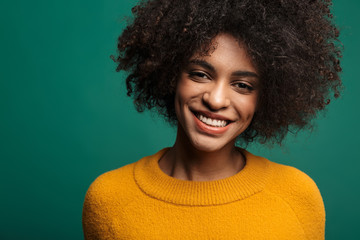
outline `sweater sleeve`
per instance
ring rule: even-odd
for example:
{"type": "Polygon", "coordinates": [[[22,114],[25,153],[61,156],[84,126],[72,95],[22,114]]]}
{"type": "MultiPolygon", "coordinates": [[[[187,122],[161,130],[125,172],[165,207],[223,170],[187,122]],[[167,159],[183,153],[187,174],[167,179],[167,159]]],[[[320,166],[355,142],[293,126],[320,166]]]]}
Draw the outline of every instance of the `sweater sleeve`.
{"type": "Polygon", "coordinates": [[[113,234],[119,228],[118,224],[114,224],[114,218],[119,218],[121,213],[125,206],[137,198],[138,191],[132,176],[134,164],[129,164],[118,169],[107,172],[99,176],[90,186],[86,194],[83,206],[82,221],[84,236],[85,240],[91,240],[114,239],[113,234]]]}
{"type": "Polygon", "coordinates": [[[278,173],[275,179],[276,182],[272,191],[284,200],[291,207],[298,219],[306,235],[309,240],[325,240],[325,210],[322,197],[318,188],[314,181],[307,175],[303,172],[295,168],[281,165],[281,171],[277,171],[278,173]]]}
{"type": "Polygon", "coordinates": [[[84,240],[99,239],[103,239],[103,238],[109,230],[106,223],[107,217],[106,204],[102,198],[102,194],[101,192],[103,188],[100,180],[96,179],[91,185],[88,190],[86,194],[83,206],[82,218],[82,222],[84,235],[84,240]]]}

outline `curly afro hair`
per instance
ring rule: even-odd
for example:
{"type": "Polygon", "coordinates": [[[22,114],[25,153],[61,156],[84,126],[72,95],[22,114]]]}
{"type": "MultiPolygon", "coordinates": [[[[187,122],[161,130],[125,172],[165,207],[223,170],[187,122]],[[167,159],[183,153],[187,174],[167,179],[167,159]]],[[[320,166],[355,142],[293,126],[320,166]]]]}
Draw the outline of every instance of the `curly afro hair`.
{"type": "Polygon", "coordinates": [[[208,54],[211,49],[211,40],[220,33],[229,33],[244,44],[260,75],[261,88],[258,108],[250,125],[245,132],[240,135],[239,139],[246,143],[258,140],[262,143],[276,143],[280,144],[290,130],[297,130],[311,125],[311,121],[330,101],[331,95],[337,98],[342,87],[341,81],[339,77],[341,52],[338,30],[332,21],[333,16],[330,11],[331,0],[161,0],[140,1],[132,10],[134,17],[118,39],[118,55],[111,58],[118,64],[117,71],[124,70],[129,73],[126,79],[127,95],[134,97],[134,103],[138,111],[155,108],[171,123],[176,124],[177,120],[174,107],[174,97],[177,79],[187,62],[195,53],[208,54]]]}

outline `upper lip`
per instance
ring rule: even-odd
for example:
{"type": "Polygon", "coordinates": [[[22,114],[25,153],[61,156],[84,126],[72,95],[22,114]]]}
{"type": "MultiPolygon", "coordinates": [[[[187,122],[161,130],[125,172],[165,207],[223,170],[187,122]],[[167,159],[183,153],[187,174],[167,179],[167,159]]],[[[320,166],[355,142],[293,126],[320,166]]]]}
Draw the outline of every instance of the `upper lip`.
{"type": "Polygon", "coordinates": [[[217,114],[207,111],[196,110],[192,110],[193,113],[197,114],[197,113],[202,115],[208,118],[219,120],[223,120],[225,121],[232,122],[232,120],[224,116],[217,114]]]}

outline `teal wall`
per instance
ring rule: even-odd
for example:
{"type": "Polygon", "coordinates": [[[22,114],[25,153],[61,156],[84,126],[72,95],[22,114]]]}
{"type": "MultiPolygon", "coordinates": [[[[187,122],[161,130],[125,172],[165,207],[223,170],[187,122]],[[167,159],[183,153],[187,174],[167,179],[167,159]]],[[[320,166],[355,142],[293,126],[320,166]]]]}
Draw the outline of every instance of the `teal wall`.
{"type": "MultiPolygon", "coordinates": [[[[138,114],[133,108],[131,100],[127,98],[124,89],[123,75],[114,71],[115,65],[108,57],[115,52],[117,36],[124,25],[123,16],[128,15],[135,0],[74,1],[66,0],[40,1],[13,0],[0,2],[0,157],[1,161],[0,170],[0,239],[82,239],[81,218],[82,204],[86,190],[95,177],[104,172],[124,165],[172,144],[175,136],[174,131],[160,119],[148,113],[138,114]]],[[[333,102],[326,114],[317,120],[317,127],[312,134],[301,134],[296,138],[290,136],[285,147],[266,149],[262,146],[251,146],[251,151],[276,161],[295,166],[309,174],[317,183],[323,195],[327,213],[326,235],[328,240],[343,239],[353,239],[360,235],[359,221],[360,211],[359,203],[360,163],[359,151],[360,147],[360,118],[357,94],[360,88],[358,58],[360,54],[358,45],[360,41],[359,17],[360,3],[354,0],[335,0],[334,7],[336,20],[342,31],[341,38],[345,47],[343,62],[345,90],[341,99],[333,102]]]]}

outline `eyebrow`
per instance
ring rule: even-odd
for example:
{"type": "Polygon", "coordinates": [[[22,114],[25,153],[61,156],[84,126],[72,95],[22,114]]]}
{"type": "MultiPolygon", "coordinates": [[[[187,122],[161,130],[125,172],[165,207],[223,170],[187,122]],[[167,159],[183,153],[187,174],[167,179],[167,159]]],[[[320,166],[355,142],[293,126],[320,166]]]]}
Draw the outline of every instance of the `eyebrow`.
{"type": "MultiPolygon", "coordinates": [[[[194,60],[190,60],[191,65],[192,64],[195,64],[200,66],[206,69],[214,72],[216,71],[214,66],[213,66],[209,63],[203,60],[197,59],[192,59],[194,60]]],[[[258,74],[257,74],[254,72],[248,71],[244,71],[240,70],[232,73],[232,75],[240,77],[252,77],[259,78],[258,74]]]]}

